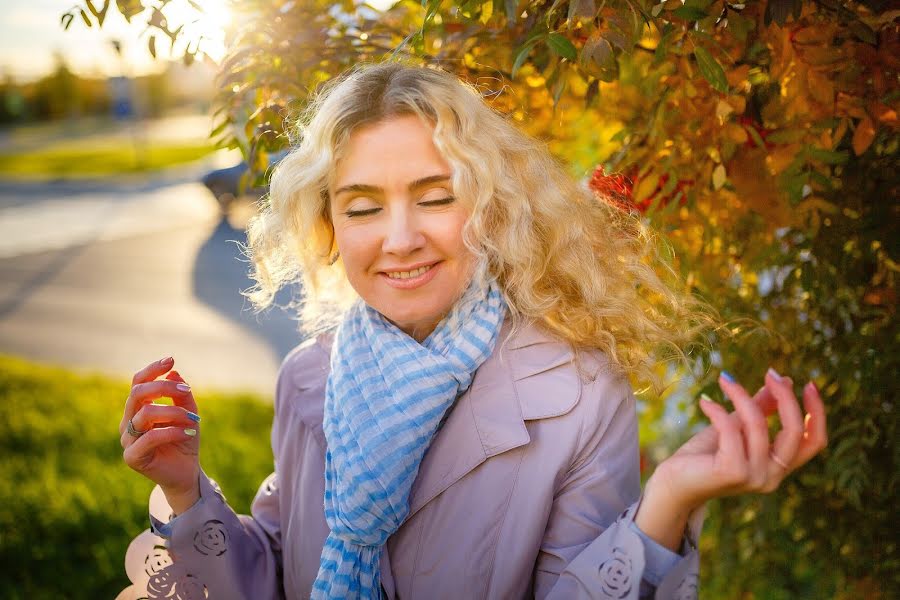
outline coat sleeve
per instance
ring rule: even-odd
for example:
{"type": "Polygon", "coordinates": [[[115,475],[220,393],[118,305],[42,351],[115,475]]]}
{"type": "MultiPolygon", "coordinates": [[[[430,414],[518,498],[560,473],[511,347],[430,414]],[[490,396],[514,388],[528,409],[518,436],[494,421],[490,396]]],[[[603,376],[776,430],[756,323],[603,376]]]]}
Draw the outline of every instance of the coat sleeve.
{"type": "Polygon", "coordinates": [[[633,520],[640,502],[639,457],[638,434],[635,400],[628,382],[602,377],[584,387],[582,399],[587,407],[597,407],[597,418],[586,416],[580,453],[557,491],[536,564],[534,585],[535,597],[548,600],[567,599],[602,599],[633,600],[648,598],[685,600],[696,597],[699,560],[696,544],[703,518],[703,509],[691,515],[680,553],[672,552],[642,533],[633,520]],[[614,411],[603,410],[611,401],[616,405],[614,411]]]}
{"type": "Polygon", "coordinates": [[[276,470],[263,481],[251,505],[251,515],[238,515],[228,504],[218,485],[202,471],[199,476],[200,498],[190,509],[175,517],[158,485],[150,494],[150,528],[133,540],[126,553],[126,571],[132,585],[119,594],[118,600],[166,598],[180,600],[214,598],[218,600],[270,598],[283,598],[282,556],[279,481],[280,411],[284,409],[284,366],[282,366],[276,396],[275,417],[271,434],[276,470]]]}

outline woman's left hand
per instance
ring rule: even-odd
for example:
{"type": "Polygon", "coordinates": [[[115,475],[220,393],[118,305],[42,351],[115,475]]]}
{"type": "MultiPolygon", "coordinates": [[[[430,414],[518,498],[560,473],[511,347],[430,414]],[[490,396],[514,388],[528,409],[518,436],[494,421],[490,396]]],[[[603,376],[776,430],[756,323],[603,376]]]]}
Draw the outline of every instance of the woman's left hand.
{"type": "Polygon", "coordinates": [[[688,514],[708,500],[719,497],[751,492],[773,492],[787,475],[806,463],[825,447],[827,438],[824,404],[814,384],[810,382],[803,388],[803,405],[807,415],[803,416],[793,391],[793,381],[771,370],[766,374],[764,387],[752,398],[742,386],[723,373],[719,379],[719,386],[737,409],[730,415],[723,406],[701,398],[700,408],[713,424],[691,438],[668,459],[659,465],[645,487],[644,497],[635,519],[637,524],[646,534],[673,549],[680,541],[688,514]],[[770,442],[767,416],[777,409],[782,427],[775,437],[774,442],[770,442]]]}

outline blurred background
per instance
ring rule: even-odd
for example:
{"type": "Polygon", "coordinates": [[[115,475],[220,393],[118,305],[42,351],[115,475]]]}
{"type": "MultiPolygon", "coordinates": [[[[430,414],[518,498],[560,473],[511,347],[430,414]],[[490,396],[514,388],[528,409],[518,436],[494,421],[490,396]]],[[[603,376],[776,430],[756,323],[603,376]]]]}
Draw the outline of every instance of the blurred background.
{"type": "Polygon", "coordinates": [[[639,393],[643,475],[703,423],[693,398],[703,392],[721,400],[714,378],[723,367],[755,389],[769,365],[801,382],[814,379],[826,400],[830,430],[829,449],[771,494],[713,502],[702,538],[701,598],[894,598],[900,596],[900,561],[895,512],[900,456],[897,431],[898,109],[900,105],[900,11],[890,1],[804,0],[570,0],[373,1],[217,0],[8,0],[0,4],[0,438],[0,598],[112,598],[129,583],[122,563],[129,540],[146,527],[149,483],[122,464],[117,429],[132,372],[168,354],[196,392],[204,420],[203,463],[239,512],[247,512],[257,486],[273,467],[268,438],[276,371],[283,356],[302,339],[290,304],[302,290],[283,289],[274,308],[256,315],[240,293],[252,284],[241,250],[246,223],[264,196],[267,176],[288,145],[291,122],[318,85],[358,62],[398,58],[439,66],[469,80],[492,106],[545,143],[597,197],[639,214],[657,231],[671,271],[716,307],[730,326],[693,355],[691,369],[660,365],[675,383],[661,395],[639,393]]]}

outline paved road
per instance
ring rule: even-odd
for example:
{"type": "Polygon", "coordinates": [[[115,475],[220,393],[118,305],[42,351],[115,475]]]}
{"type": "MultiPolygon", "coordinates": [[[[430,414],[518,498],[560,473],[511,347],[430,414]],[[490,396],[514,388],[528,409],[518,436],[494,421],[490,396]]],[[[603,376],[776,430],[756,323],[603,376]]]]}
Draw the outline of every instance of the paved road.
{"type": "MultiPolygon", "coordinates": [[[[239,292],[251,284],[235,240],[244,241],[244,233],[219,215],[215,201],[190,172],[155,181],[100,184],[0,184],[0,352],[89,371],[126,376],[149,361],[169,354],[175,357],[177,367],[195,388],[244,389],[271,395],[280,359],[301,339],[296,322],[282,309],[254,316],[239,292]]],[[[287,303],[288,293],[279,296],[280,303],[287,303]]]]}

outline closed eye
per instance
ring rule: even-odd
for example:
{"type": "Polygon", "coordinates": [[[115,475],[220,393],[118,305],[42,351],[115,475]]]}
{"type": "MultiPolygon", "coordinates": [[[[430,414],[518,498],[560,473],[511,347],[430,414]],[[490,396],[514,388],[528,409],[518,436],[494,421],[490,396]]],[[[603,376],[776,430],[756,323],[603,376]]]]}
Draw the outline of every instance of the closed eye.
{"type": "Polygon", "coordinates": [[[445,198],[425,201],[419,203],[420,205],[428,207],[433,206],[441,206],[449,204],[453,202],[456,198],[449,196],[445,198]]]}
{"type": "Polygon", "coordinates": [[[374,214],[380,210],[381,210],[379,206],[374,208],[367,209],[361,210],[349,210],[345,212],[345,215],[350,218],[368,216],[374,214]]]}

